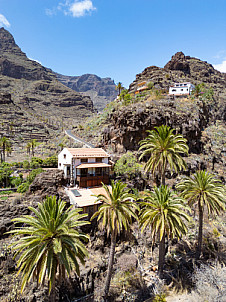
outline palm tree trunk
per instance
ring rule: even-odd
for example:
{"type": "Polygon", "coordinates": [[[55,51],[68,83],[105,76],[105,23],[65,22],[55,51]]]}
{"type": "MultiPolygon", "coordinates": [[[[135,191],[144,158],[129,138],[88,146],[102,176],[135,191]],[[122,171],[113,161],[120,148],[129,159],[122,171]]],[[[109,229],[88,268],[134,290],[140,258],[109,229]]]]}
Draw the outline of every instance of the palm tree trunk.
{"type": "Polygon", "coordinates": [[[163,164],[162,173],[162,185],[165,186],[165,179],[166,167],[166,163],[163,164]]]}
{"type": "Polygon", "coordinates": [[[196,255],[196,259],[200,259],[199,258],[201,254],[202,246],[203,229],[203,208],[200,203],[200,200],[198,205],[199,207],[199,225],[198,242],[197,251],[196,255]]]}
{"type": "Polygon", "coordinates": [[[165,257],[165,230],[162,237],[162,238],[159,245],[159,259],[158,268],[159,276],[162,280],[163,276],[163,269],[165,257]]]}
{"type": "Polygon", "coordinates": [[[114,230],[111,237],[111,242],[110,253],[109,257],[108,270],[105,284],[104,295],[104,300],[107,301],[108,292],[109,292],[110,285],[112,274],[113,265],[114,261],[115,248],[116,244],[116,240],[117,234],[116,230],[114,230]]]}
{"type": "Polygon", "coordinates": [[[52,287],[49,299],[50,302],[55,302],[56,298],[56,294],[55,281],[55,277],[52,284],[52,287]]]}
{"type": "Polygon", "coordinates": [[[162,185],[166,186],[165,185],[165,173],[163,173],[162,176],[162,185]]]}
{"type": "Polygon", "coordinates": [[[5,151],[5,146],[3,144],[3,162],[5,162],[5,155],[6,149],[5,151]]]}

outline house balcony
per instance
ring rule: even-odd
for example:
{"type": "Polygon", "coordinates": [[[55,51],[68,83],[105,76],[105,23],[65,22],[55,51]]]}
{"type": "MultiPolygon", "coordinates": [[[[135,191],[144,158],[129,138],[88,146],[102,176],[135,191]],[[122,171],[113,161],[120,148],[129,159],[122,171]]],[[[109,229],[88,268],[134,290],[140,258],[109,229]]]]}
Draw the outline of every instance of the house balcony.
{"type": "Polygon", "coordinates": [[[83,188],[87,187],[91,187],[100,186],[103,184],[101,183],[108,184],[109,184],[109,174],[105,173],[106,174],[94,175],[87,174],[85,175],[80,175],[76,177],[76,181],[78,182],[79,187],[83,187],[83,188]]]}

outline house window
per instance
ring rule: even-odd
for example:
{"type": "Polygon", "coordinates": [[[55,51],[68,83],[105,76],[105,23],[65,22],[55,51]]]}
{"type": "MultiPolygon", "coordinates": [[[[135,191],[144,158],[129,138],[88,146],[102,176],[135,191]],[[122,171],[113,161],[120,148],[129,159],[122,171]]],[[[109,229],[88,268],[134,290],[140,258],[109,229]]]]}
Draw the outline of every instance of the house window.
{"type": "Polygon", "coordinates": [[[172,89],[172,92],[175,92],[176,90],[177,89],[172,89]]]}
{"type": "Polygon", "coordinates": [[[183,89],[180,90],[183,91],[183,89]]]}
{"type": "Polygon", "coordinates": [[[98,158],[96,158],[96,162],[98,163],[102,163],[102,158],[100,157],[98,158]]]}
{"type": "Polygon", "coordinates": [[[88,161],[88,159],[86,158],[81,158],[81,163],[87,163],[88,161]]]}
{"type": "Polygon", "coordinates": [[[59,166],[61,166],[61,163],[59,163],[59,166]]]}
{"type": "Polygon", "coordinates": [[[81,170],[81,176],[83,177],[87,177],[88,172],[88,168],[84,168],[82,169],[81,170]]]}
{"type": "Polygon", "coordinates": [[[102,169],[100,168],[96,168],[95,172],[96,176],[101,176],[102,174],[102,169]]]}
{"type": "Polygon", "coordinates": [[[66,159],[66,154],[64,154],[64,159],[66,159]]]}

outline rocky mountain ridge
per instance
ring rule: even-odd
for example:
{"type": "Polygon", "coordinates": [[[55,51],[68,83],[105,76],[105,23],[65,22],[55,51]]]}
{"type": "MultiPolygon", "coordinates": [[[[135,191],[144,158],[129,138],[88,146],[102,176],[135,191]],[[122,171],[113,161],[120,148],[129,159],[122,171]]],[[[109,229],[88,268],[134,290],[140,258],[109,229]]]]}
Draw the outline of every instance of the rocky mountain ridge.
{"type": "Polygon", "coordinates": [[[52,135],[56,135],[56,130],[60,130],[68,125],[72,126],[79,123],[94,112],[93,103],[89,96],[85,96],[71,89],[59,82],[50,69],[44,67],[39,63],[29,59],[16,43],[12,35],[4,28],[0,28],[0,113],[1,111],[0,135],[9,137],[14,142],[23,141],[29,139],[35,138],[40,141],[49,139],[52,135]],[[12,131],[8,130],[10,125],[12,131]]]}
{"type": "Polygon", "coordinates": [[[110,78],[101,78],[96,75],[92,74],[85,74],[81,76],[67,76],[55,73],[58,80],[66,86],[80,93],[85,96],[89,96],[92,100],[94,104],[95,108],[96,108],[100,111],[102,111],[106,105],[108,103],[114,100],[117,96],[117,92],[115,88],[115,82],[110,78]]]}
{"type": "Polygon", "coordinates": [[[197,58],[185,56],[183,52],[177,52],[166,65],[162,68],[155,66],[151,66],[144,69],[144,71],[136,75],[136,79],[130,84],[129,89],[130,92],[134,92],[138,89],[138,84],[144,81],[148,83],[148,82],[152,82],[157,87],[168,90],[170,85],[172,85],[176,82],[191,82],[195,85],[201,83],[203,83],[210,87],[223,92],[226,87],[226,73],[222,73],[218,71],[210,64],[197,58]]]}

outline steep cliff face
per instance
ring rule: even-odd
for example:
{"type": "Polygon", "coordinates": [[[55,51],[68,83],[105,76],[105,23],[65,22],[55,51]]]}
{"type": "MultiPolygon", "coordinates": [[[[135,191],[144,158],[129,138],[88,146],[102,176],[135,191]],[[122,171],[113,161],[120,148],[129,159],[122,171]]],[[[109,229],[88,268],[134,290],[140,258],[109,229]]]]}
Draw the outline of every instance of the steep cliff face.
{"type": "Polygon", "coordinates": [[[208,115],[201,102],[182,100],[171,101],[165,100],[152,101],[154,100],[143,103],[139,103],[129,106],[123,107],[113,112],[109,118],[111,122],[109,126],[105,128],[103,135],[103,144],[106,145],[111,146],[114,152],[122,153],[128,150],[138,150],[139,146],[139,141],[147,136],[147,130],[151,130],[155,127],[164,124],[176,129],[177,132],[183,134],[183,136],[187,138],[190,152],[195,153],[200,153],[202,150],[201,135],[208,122],[208,115]]]}
{"type": "Polygon", "coordinates": [[[99,111],[103,110],[106,104],[114,100],[117,96],[117,92],[115,89],[115,85],[114,81],[110,78],[101,78],[93,74],[85,74],[81,76],[67,76],[56,73],[57,79],[62,83],[68,87],[87,96],[90,96],[95,106],[99,111]]]}
{"type": "Polygon", "coordinates": [[[27,58],[26,54],[22,52],[11,34],[3,28],[0,28],[0,91],[2,95],[0,105],[1,116],[0,131],[0,135],[6,135],[12,138],[15,142],[18,138],[8,132],[8,122],[17,126],[18,123],[22,125],[20,135],[20,139],[35,138],[39,140],[47,139],[54,130],[61,128],[63,123],[72,125],[78,123],[93,112],[93,104],[90,98],[79,93],[67,87],[58,81],[56,77],[51,70],[44,67],[40,64],[27,58]],[[6,99],[13,101],[8,108],[3,103],[6,99]],[[26,125],[29,124],[29,132],[26,125]],[[20,117],[18,119],[18,113],[20,113],[20,117]]]}

